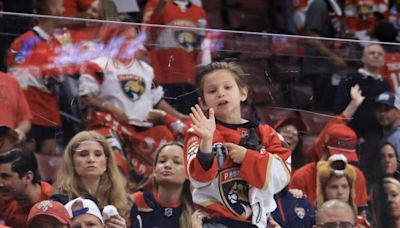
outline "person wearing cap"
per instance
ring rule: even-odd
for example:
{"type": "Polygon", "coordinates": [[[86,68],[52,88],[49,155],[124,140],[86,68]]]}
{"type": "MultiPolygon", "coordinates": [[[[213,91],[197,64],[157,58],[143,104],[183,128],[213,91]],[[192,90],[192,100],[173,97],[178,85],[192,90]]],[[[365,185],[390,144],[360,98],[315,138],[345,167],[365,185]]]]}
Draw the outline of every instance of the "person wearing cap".
{"type": "Polygon", "coordinates": [[[299,168],[307,163],[307,157],[302,145],[303,141],[302,137],[307,130],[307,128],[305,124],[300,117],[287,117],[286,119],[280,120],[275,124],[274,129],[280,134],[284,137],[285,141],[289,144],[289,148],[292,152],[292,162],[291,164],[292,172],[299,168]]]}
{"type": "Polygon", "coordinates": [[[35,157],[33,153],[28,151],[24,151],[18,148],[0,154],[0,219],[4,219],[6,225],[13,227],[25,226],[28,215],[31,208],[35,203],[49,198],[53,191],[53,187],[49,184],[43,181],[40,181],[40,176],[38,170],[38,165],[35,157]]]}
{"type": "Polygon", "coordinates": [[[97,228],[106,227],[104,222],[103,217],[97,205],[91,200],[78,197],[78,198],[74,199],[70,201],[64,206],[67,211],[72,222],[72,227],[89,227],[89,225],[92,227],[99,227],[97,228]]]}
{"type": "Polygon", "coordinates": [[[0,105],[1,109],[0,122],[0,153],[9,150],[26,139],[26,135],[29,131],[31,127],[31,123],[32,115],[28,104],[24,94],[17,81],[13,76],[0,72],[0,105]]]}
{"type": "Polygon", "coordinates": [[[29,213],[27,221],[27,228],[53,228],[55,227],[60,228],[71,228],[71,220],[69,215],[67,211],[61,203],[54,201],[49,200],[45,200],[37,203],[32,207],[29,213]]]}
{"type": "Polygon", "coordinates": [[[376,115],[379,123],[382,127],[384,132],[384,139],[394,145],[399,156],[400,150],[400,96],[390,92],[386,92],[381,94],[377,97],[375,101],[376,107],[376,115]]]}
{"type": "MultiPolygon", "coordinates": [[[[329,121],[321,132],[318,138],[312,147],[309,152],[311,162],[300,168],[293,173],[291,181],[289,185],[290,188],[296,188],[302,190],[312,205],[316,205],[316,194],[317,184],[316,182],[318,169],[317,168],[317,162],[327,160],[332,154],[343,154],[350,163],[358,163],[357,148],[358,143],[357,136],[353,130],[346,125],[347,122],[352,116],[364,99],[362,95],[359,86],[355,85],[350,91],[352,98],[352,100],[341,115],[336,116],[329,121]]],[[[356,173],[355,186],[355,201],[357,205],[363,207],[367,205],[368,197],[366,189],[366,182],[364,174],[355,166],[349,165],[352,166],[356,173]]]]}
{"type": "Polygon", "coordinates": [[[50,198],[64,204],[73,199],[79,197],[94,199],[102,207],[109,205],[114,205],[118,210],[123,218],[118,219],[129,221],[129,216],[133,202],[125,189],[122,176],[118,169],[113,152],[108,142],[102,135],[94,131],[82,131],[75,135],[69,142],[64,151],[62,163],[59,169],[55,182],[55,194],[50,198]]]}
{"type": "Polygon", "coordinates": [[[357,134],[361,138],[366,141],[370,139],[376,140],[382,138],[382,129],[374,113],[375,112],[374,101],[377,96],[381,93],[389,90],[389,86],[380,73],[382,68],[383,68],[385,51],[380,44],[370,44],[364,48],[363,54],[361,60],[364,65],[355,72],[346,74],[344,78],[341,81],[336,94],[334,111],[337,113],[341,113],[352,99],[348,92],[352,86],[359,84],[362,94],[365,98],[364,102],[359,106],[357,112],[355,112],[353,118],[349,121],[349,125],[357,134]]]}

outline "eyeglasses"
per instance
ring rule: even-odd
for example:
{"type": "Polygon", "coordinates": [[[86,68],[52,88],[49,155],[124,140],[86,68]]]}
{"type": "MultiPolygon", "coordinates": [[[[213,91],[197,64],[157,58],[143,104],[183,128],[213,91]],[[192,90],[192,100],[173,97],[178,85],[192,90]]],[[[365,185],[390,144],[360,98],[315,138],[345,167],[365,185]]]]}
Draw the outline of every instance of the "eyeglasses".
{"type": "Polygon", "coordinates": [[[355,226],[355,225],[349,222],[326,222],[328,223],[320,224],[316,224],[317,227],[326,228],[354,228],[355,226]]]}

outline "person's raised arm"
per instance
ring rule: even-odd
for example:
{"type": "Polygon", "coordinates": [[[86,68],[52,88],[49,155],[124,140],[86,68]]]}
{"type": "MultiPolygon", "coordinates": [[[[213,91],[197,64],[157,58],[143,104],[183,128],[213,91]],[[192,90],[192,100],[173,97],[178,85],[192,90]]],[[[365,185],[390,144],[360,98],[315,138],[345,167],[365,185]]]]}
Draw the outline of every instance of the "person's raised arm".
{"type": "Polygon", "coordinates": [[[353,86],[352,86],[350,90],[351,101],[350,102],[346,107],[342,114],[344,117],[349,119],[353,117],[354,113],[356,112],[358,108],[364,100],[365,98],[362,94],[362,92],[359,85],[357,84],[353,86]]]}

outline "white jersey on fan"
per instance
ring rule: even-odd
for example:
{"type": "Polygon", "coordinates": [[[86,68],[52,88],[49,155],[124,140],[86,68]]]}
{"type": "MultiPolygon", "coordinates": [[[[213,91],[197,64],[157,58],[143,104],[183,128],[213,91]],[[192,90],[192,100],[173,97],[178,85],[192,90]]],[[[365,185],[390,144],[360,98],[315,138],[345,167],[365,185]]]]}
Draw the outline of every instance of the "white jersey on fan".
{"type": "Polygon", "coordinates": [[[102,57],[91,61],[87,64],[86,68],[79,80],[79,95],[82,96],[90,94],[94,95],[105,104],[110,104],[124,111],[129,119],[129,123],[138,126],[149,127],[153,125],[146,121],[146,117],[155,104],[159,102],[163,95],[163,90],[160,86],[154,88],[153,83],[154,74],[151,66],[144,62],[139,60],[132,60],[130,64],[125,64],[115,59],[102,57]]]}

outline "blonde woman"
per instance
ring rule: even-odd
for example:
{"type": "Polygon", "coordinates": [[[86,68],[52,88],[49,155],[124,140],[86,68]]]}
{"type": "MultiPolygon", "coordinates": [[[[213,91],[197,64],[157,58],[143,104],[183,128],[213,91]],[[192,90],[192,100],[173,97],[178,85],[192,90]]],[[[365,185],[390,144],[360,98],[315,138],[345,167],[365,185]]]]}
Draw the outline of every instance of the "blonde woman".
{"type": "Polygon", "coordinates": [[[68,144],[64,152],[63,161],[58,173],[55,183],[55,192],[59,194],[51,197],[65,204],[70,200],[79,197],[92,199],[101,207],[108,205],[114,205],[122,216],[128,221],[130,210],[133,204],[125,190],[123,179],[117,167],[113,154],[109,145],[105,138],[95,131],[82,131],[74,136],[68,144]]]}
{"type": "Polygon", "coordinates": [[[388,177],[384,179],[384,189],[387,196],[388,207],[389,211],[389,215],[393,226],[391,227],[400,227],[400,183],[397,179],[389,177],[388,177]]]}

